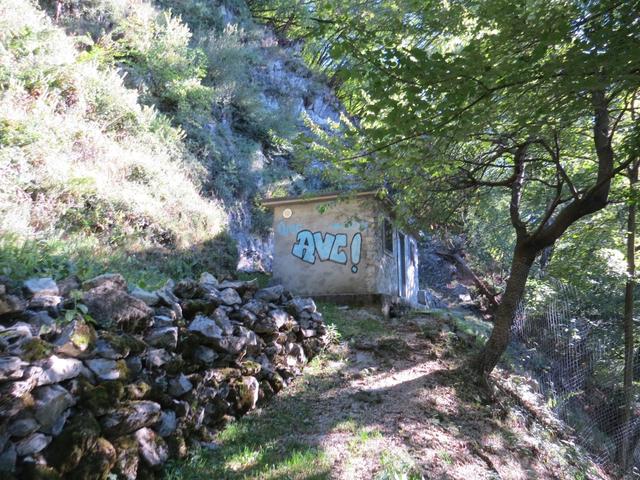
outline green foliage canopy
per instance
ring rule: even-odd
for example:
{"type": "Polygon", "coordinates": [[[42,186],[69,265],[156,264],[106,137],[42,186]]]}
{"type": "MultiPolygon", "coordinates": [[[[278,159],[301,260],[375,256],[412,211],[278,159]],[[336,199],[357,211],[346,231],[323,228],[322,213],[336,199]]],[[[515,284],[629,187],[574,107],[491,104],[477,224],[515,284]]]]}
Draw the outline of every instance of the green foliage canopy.
{"type": "Polygon", "coordinates": [[[379,181],[381,174],[412,206],[412,213],[441,221],[449,218],[450,210],[474,201],[468,195],[480,187],[505,186],[512,172],[516,147],[530,142],[521,206],[523,221],[533,224],[542,218],[549,201],[555,196],[558,183],[562,183],[562,199],[582,194],[598,172],[593,137],[593,91],[603,91],[612,127],[610,138],[622,162],[629,152],[637,148],[637,128],[630,116],[638,86],[640,67],[638,16],[640,2],[592,1],[567,0],[547,2],[491,1],[420,1],[406,0],[352,2],[316,1],[302,9],[293,31],[315,39],[308,44],[308,55],[340,81],[340,94],[350,113],[357,117],[361,135],[350,143],[351,151],[343,151],[345,169],[358,169],[379,181]]]}

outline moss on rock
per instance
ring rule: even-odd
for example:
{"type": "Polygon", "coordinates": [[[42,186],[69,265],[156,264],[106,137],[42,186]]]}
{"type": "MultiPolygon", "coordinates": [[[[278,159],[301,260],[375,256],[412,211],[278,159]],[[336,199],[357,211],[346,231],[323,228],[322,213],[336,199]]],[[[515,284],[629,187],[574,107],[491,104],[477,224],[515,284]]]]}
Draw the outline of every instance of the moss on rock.
{"type": "Polygon", "coordinates": [[[104,438],[98,438],[93,445],[81,460],[78,465],[66,478],[73,480],[107,480],[116,460],[116,451],[113,445],[109,441],[104,438]]]}
{"type": "Polygon", "coordinates": [[[87,382],[83,384],[81,398],[82,403],[93,412],[97,415],[102,415],[111,409],[124,397],[125,391],[124,383],[118,380],[104,382],[97,386],[93,386],[87,382]]]}
{"type": "Polygon", "coordinates": [[[84,412],[77,415],[72,418],[59,436],[55,438],[49,447],[45,450],[45,456],[49,464],[56,468],[63,475],[75,469],[87,451],[93,447],[100,434],[100,426],[96,419],[89,412],[84,412]]]}
{"type": "Polygon", "coordinates": [[[101,332],[101,337],[113,347],[115,351],[124,357],[131,355],[137,355],[143,352],[147,347],[144,341],[141,340],[132,335],[124,333],[116,333],[108,331],[101,332]]]}
{"type": "Polygon", "coordinates": [[[34,362],[49,357],[49,356],[53,350],[53,346],[49,343],[39,338],[32,338],[23,344],[22,349],[23,352],[21,356],[22,359],[28,362],[34,362]]]}

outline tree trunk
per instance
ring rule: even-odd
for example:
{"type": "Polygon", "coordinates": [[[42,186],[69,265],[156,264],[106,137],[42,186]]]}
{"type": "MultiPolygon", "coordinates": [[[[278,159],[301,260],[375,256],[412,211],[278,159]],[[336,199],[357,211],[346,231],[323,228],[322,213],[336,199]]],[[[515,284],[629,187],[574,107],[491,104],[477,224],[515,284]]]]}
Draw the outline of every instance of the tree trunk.
{"type": "Polygon", "coordinates": [[[527,279],[537,251],[525,245],[521,242],[517,242],[515,247],[509,276],[501,302],[496,310],[492,333],[478,359],[478,364],[473,366],[483,377],[487,376],[497,364],[508,345],[510,337],[510,332],[516,310],[523,295],[527,279]]]}
{"type": "Polygon", "coordinates": [[[629,467],[630,440],[631,436],[630,427],[632,416],[634,397],[633,380],[634,368],[634,331],[633,322],[634,306],[635,266],[635,248],[636,216],[637,208],[635,198],[633,194],[638,178],[638,163],[634,162],[629,172],[629,177],[631,197],[628,209],[627,236],[627,278],[625,288],[624,317],[624,338],[625,342],[624,359],[624,396],[625,400],[624,409],[623,428],[624,436],[623,440],[621,465],[625,470],[629,467]]]}

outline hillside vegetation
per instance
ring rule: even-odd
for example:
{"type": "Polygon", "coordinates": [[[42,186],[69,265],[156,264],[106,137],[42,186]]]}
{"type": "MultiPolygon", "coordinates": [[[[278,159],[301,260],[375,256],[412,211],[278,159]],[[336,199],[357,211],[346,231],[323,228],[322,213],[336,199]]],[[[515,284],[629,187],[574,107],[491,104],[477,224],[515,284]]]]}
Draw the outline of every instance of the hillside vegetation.
{"type": "Polygon", "coordinates": [[[66,2],[59,12],[54,1],[0,1],[0,263],[4,274],[21,279],[37,272],[60,277],[72,273],[85,277],[111,268],[124,272],[131,281],[155,286],[170,276],[194,275],[206,269],[224,274],[236,268],[236,247],[230,235],[229,215],[236,228],[263,235],[268,224],[264,213],[255,207],[257,195],[273,189],[289,189],[291,181],[302,178],[289,168],[296,123],[303,108],[292,104],[297,93],[310,86],[288,75],[288,69],[310,77],[266,31],[254,23],[243,2],[218,5],[195,0],[180,3],[106,0],[66,2]]]}

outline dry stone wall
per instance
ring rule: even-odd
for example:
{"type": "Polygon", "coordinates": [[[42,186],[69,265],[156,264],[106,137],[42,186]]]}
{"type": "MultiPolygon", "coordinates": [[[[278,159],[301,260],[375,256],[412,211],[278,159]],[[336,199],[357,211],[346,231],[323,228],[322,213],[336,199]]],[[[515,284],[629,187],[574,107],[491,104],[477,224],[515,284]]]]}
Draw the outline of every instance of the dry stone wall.
{"type": "Polygon", "coordinates": [[[286,386],[308,360],[324,348],[327,336],[324,322],[312,299],[294,298],[279,285],[258,290],[254,281],[220,281],[206,273],[198,280],[169,281],[163,289],[152,292],[136,288],[129,291],[121,274],[105,274],[80,284],[74,277],[57,283],[49,278],[31,279],[18,286],[0,277],[0,478],[45,478],[102,479],[111,474],[124,479],[154,477],[168,459],[185,457],[189,445],[211,441],[217,429],[254,408],[286,386]]]}

